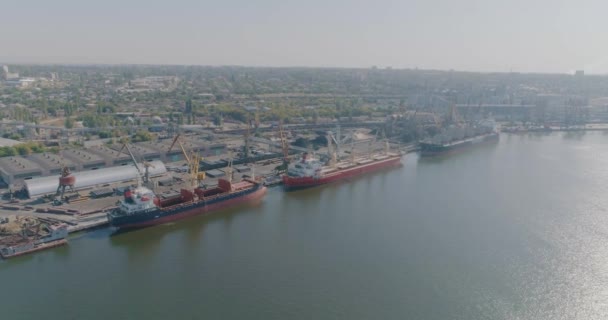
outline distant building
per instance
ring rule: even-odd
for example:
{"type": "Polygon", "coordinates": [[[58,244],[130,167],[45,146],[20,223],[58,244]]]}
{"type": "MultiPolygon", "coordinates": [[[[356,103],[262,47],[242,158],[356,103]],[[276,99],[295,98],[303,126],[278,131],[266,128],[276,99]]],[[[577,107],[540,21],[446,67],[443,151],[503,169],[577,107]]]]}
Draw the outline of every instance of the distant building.
{"type": "Polygon", "coordinates": [[[255,106],[245,106],[243,107],[246,111],[253,112],[254,112],[258,110],[259,109],[255,106]]]}
{"type": "Polygon", "coordinates": [[[174,76],[150,76],[134,79],[129,82],[129,87],[137,89],[146,89],[150,90],[155,89],[162,89],[174,85],[178,82],[178,78],[174,76]]]}
{"type": "Polygon", "coordinates": [[[584,70],[576,70],[575,72],[575,76],[580,77],[584,76],[584,70]]]}
{"type": "Polygon", "coordinates": [[[5,81],[5,85],[12,86],[21,88],[25,88],[33,86],[36,81],[35,79],[31,78],[10,78],[5,81]]]}
{"type": "Polygon", "coordinates": [[[491,115],[496,120],[502,121],[513,120],[522,120],[531,118],[536,110],[537,106],[532,104],[458,104],[454,106],[457,108],[458,113],[466,118],[469,118],[481,115],[491,115]]]}
{"type": "Polygon", "coordinates": [[[17,73],[10,73],[9,69],[7,65],[4,65],[2,69],[2,76],[3,80],[16,80],[19,78],[19,74],[17,73]]]}

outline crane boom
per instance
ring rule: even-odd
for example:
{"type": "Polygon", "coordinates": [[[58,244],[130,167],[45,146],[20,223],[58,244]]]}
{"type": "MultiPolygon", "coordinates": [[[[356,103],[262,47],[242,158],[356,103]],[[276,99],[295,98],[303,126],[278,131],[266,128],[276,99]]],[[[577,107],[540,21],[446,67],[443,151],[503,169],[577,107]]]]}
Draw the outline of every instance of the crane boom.
{"type": "Polygon", "coordinates": [[[289,145],[288,145],[284,130],[283,131],[282,121],[280,121],[279,124],[279,132],[281,143],[281,147],[284,159],[288,159],[289,155],[289,145]]]}
{"type": "Polygon", "coordinates": [[[119,154],[126,148],[130,157],[134,164],[134,165],[141,177],[142,174],[141,169],[140,169],[136,159],[135,158],[128,145],[129,144],[125,142],[122,147],[118,153],[119,154]]]}
{"type": "Polygon", "coordinates": [[[127,150],[136,168],[140,175],[142,175],[143,174],[135,158],[128,145],[129,144],[125,144],[127,150]]]}
{"type": "Polygon", "coordinates": [[[183,145],[179,139],[180,135],[178,133],[174,139],[168,151],[169,152],[171,151],[176,142],[177,142],[188,164],[192,163],[183,146],[183,145]]]}

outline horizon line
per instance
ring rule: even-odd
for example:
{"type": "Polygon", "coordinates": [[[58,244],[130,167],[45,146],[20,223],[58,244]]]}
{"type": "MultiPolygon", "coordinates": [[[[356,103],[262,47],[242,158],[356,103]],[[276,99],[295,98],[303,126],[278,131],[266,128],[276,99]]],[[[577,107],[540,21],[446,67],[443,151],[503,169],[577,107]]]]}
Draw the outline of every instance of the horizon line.
{"type": "MultiPolygon", "coordinates": [[[[482,74],[516,74],[539,75],[575,75],[576,70],[569,72],[548,72],[526,71],[477,71],[453,69],[419,68],[421,67],[400,67],[373,65],[366,67],[355,67],[351,66],[347,67],[341,66],[308,66],[288,65],[282,66],[260,65],[224,64],[195,64],[173,63],[106,63],[102,62],[80,63],[58,62],[11,62],[0,59],[0,65],[29,66],[75,66],[79,67],[92,66],[148,66],[195,67],[218,68],[231,68],[229,67],[244,68],[275,69],[315,69],[338,70],[367,70],[390,71],[420,71],[443,72],[473,73],[482,74]]],[[[602,73],[586,73],[583,68],[584,75],[599,76],[607,76],[608,72],[602,73]]]]}

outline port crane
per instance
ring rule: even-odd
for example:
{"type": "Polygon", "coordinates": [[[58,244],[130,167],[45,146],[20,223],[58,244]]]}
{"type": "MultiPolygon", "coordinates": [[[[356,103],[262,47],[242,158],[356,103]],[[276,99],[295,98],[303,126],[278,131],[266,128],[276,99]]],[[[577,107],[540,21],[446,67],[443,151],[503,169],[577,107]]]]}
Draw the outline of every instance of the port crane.
{"type": "Polygon", "coordinates": [[[356,141],[355,136],[356,130],[349,130],[349,133],[342,138],[341,127],[338,122],[335,132],[331,131],[327,132],[328,147],[328,151],[330,159],[330,164],[337,164],[338,158],[340,158],[341,150],[346,143],[350,142],[350,151],[344,151],[344,153],[349,153],[351,162],[355,162],[355,145],[358,145],[362,143],[369,142],[369,151],[371,155],[373,144],[377,142],[378,131],[376,131],[376,136],[372,138],[357,140],[356,141]]]}
{"type": "Polygon", "coordinates": [[[250,135],[251,127],[251,120],[249,116],[248,115],[246,123],[247,127],[245,132],[244,133],[244,138],[245,146],[244,144],[243,154],[246,162],[248,162],[250,157],[250,139],[251,133],[250,135]]]}
{"type": "Polygon", "coordinates": [[[199,172],[200,168],[200,164],[201,158],[196,152],[192,151],[189,156],[187,153],[180,138],[181,136],[179,133],[173,140],[171,145],[168,150],[169,153],[177,142],[187,163],[189,168],[190,178],[190,183],[192,188],[198,187],[201,181],[205,179],[205,172],[199,172]]]}
{"type": "Polygon", "coordinates": [[[54,196],[59,196],[60,199],[63,199],[65,192],[66,188],[73,192],[74,190],[74,185],[76,181],[75,176],[72,175],[69,167],[67,164],[65,159],[63,155],[63,151],[61,141],[58,141],[58,148],[59,148],[58,152],[60,159],[61,165],[59,181],[58,187],[56,191],[56,195],[54,196]]]}
{"type": "Polygon", "coordinates": [[[287,134],[281,122],[279,122],[278,129],[278,137],[280,141],[274,141],[267,139],[259,137],[251,136],[246,139],[250,142],[268,145],[269,150],[272,150],[272,148],[279,149],[282,156],[283,163],[275,168],[276,171],[280,173],[286,171],[288,165],[290,161],[290,150],[304,153],[308,153],[312,152],[307,148],[304,148],[296,146],[290,145],[287,139],[287,134]]]}
{"type": "Polygon", "coordinates": [[[138,186],[142,186],[142,179],[143,181],[143,185],[150,186],[151,182],[149,178],[149,167],[155,168],[150,162],[143,160],[142,163],[144,167],[144,171],[143,173],[137,161],[128,144],[128,142],[124,142],[117,156],[121,156],[120,155],[124,149],[126,149],[138,173],[138,178],[137,180],[138,186]]]}
{"type": "Polygon", "coordinates": [[[281,167],[280,166],[280,171],[286,171],[288,167],[290,161],[289,156],[289,144],[288,144],[286,135],[282,125],[282,121],[280,121],[278,126],[279,130],[279,136],[281,144],[281,149],[283,157],[283,161],[281,167]]]}

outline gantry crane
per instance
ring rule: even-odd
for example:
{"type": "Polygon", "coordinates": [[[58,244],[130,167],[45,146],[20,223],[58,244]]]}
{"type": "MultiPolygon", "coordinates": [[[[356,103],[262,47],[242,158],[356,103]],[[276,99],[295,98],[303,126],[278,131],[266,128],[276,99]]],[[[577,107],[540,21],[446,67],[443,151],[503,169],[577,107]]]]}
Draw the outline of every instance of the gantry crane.
{"type": "Polygon", "coordinates": [[[58,187],[56,191],[56,196],[59,196],[60,199],[63,199],[65,192],[66,188],[70,188],[70,191],[74,191],[74,186],[76,181],[75,176],[72,175],[69,167],[66,162],[65,158],[63,156],[61,141],[59,140],[58,145],[59,149],[58,153],[60,158],[61,164],[60,174],[58,187]]]}

